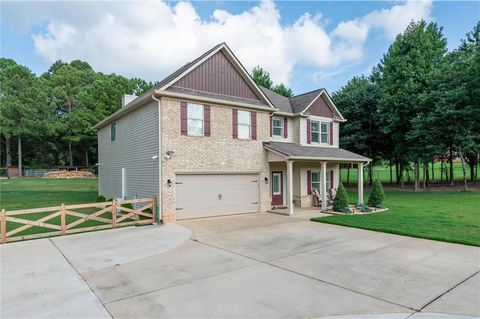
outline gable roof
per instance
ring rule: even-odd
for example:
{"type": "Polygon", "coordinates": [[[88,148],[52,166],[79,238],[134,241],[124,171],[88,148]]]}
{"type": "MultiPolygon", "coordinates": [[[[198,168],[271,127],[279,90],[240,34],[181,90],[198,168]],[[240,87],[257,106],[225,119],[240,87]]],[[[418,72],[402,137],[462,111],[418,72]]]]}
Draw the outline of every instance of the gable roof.
{"type": "Polygon", "coordinates": [[[343,117],[336,107],[325,89],[323,88],[308,92],[288,98],[266,88],[259,86],[272,103],[280,112],[284,113],[288,113],[294,115],[306,115],[305,113],[316,100],[322,96],[325,96],[329,107],[331,109],[335,119],[341,121],[345,121],[343,117]]]}
{"type": "Polygon", "coordinates": [[[292,104],[292,109],[294,113],[302,113],[320,94],[323,90],[324,89],[318,89],[313,91],[304,93],[290,98],[291,106],[292,104]]]}
{"type": "Polygon", "coordinates": [[[292,109],[291,107],[290,100],[286,97],[279,94],[261,86],[260,87],[261,89],[269,99],[272,103],[279,111],[287,113],[292,113],[292,109]]]}
{"type": "Polygon", "coordinates": [[[233,53],[225,42],[223,42],[209,50],[193,61],[187,64],[179,70],[175,71],[172,75],[161,81],[161,85],[158,86],[157,93],[160,93],[165,91],[181,79],[191,72],[218,52],[221,51],[232,64],[254,92],[259,96],[259,100],[263,102],[274,110],[276,110],[275,106],[273,105],[260,88],[253,80],[253,79],[249,73],[233,53]]]}

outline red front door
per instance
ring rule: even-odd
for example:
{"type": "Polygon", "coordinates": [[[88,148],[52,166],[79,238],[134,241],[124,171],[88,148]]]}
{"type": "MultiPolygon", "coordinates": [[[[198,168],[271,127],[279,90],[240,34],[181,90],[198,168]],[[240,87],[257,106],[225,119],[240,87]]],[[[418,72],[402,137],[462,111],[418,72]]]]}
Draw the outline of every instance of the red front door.
{"type": "Polygon", "coordinates": [[[283,205],[283,173],[280,171],[276,172],[272,172],[272,180],[271,178],[272,184],[271,182],[272,188],[272,205],[283,205]]]}

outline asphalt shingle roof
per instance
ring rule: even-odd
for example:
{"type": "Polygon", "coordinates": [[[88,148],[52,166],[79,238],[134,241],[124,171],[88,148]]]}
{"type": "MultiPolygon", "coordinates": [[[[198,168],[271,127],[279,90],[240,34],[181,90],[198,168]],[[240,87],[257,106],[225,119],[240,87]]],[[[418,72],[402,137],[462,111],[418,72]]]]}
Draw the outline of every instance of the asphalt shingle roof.
{"type": "Polygon", "coordinates": [[[290,102],[288,98],[261,86],[259,86],[260,88],[274,106],[282,112],[291,113],[292,113],[292,110],[290,102]]]}
{"type": "Polygon", "coordinates": [[[304,111],[306,107],[310,105],[315,98],[321,93],[323,89],[319,89],[292,97],[290,99],[268,89],[260,86],[261,89],[273,105],[277,108],[282,112],[294,114],[304,111]]]}
{"type": "Polygon", "coordinates": [[[320,93],[323,89],[319,89],[317,90],[316,90],[299,95],[290,98],[290,102],[292,109],[294,113],[299,113],[303,111],[320,93]]]}
{"type": "Polygon", "coordinates": [[[352,161],[370,161],[370,159],[355,153],[339,148],[326,147],[304,146],[292,143],[276,142],[265,142],[264,147],[285,155],[289,157],[308,157],[328,160],[329,159],[352,161]]]}

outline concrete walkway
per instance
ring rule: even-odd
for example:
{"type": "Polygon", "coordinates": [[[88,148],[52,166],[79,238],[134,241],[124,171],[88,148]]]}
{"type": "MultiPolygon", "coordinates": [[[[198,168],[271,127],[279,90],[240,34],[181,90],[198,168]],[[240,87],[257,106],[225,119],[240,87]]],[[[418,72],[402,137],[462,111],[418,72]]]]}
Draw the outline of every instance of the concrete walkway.
{"type": "Polygon", "coordinates": [[[12,243],[0,246],[0,318],[112,318],[108,311],[82,277],[83,272],[101,269],[135,261],[161,254],[186,242],[191,238],[191,232],[184,227],[177,225],[156,225],[152,226],[132,227],[51,238],[12,243]]]}
{"type": "Polygon", "coordinates": [[[201,318],[223,317],[278,318],[302,317],[363,319],[370,318],[402,319],[407,318],[430,319],[474,318],[480,316],[480,248],[471,247],[310,222],[308,216],[290,217],[271,214],[244,215],[183,221],[177,225],[155,226],[91,233],[1,246],[2,262],[2,318],[39,317],[118,318],[201,318]]]}

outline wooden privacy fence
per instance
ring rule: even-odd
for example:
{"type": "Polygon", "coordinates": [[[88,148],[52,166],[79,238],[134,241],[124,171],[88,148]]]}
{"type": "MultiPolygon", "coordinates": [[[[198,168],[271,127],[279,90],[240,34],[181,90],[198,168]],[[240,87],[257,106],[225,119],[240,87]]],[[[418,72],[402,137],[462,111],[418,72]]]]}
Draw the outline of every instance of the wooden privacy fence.
{"type": "Polygon", "coordinates": [[[151,224],[155,222],[155,217],[157,201],[155,197],[149,198],[126,200],[114,200],[109,202],[105,202],[71,205],[65,205],[50,207],[9,211],[2,209],[0,217],[0,232],[1,234],[0,243],[22,240],[69,234],[88,231],[106,229],[134,225],[151,224]],[[77,210],[86,210],[86,212],[81,212],[77,210]],[[45,231],[50,229],[55,231],[45,231]]]}

